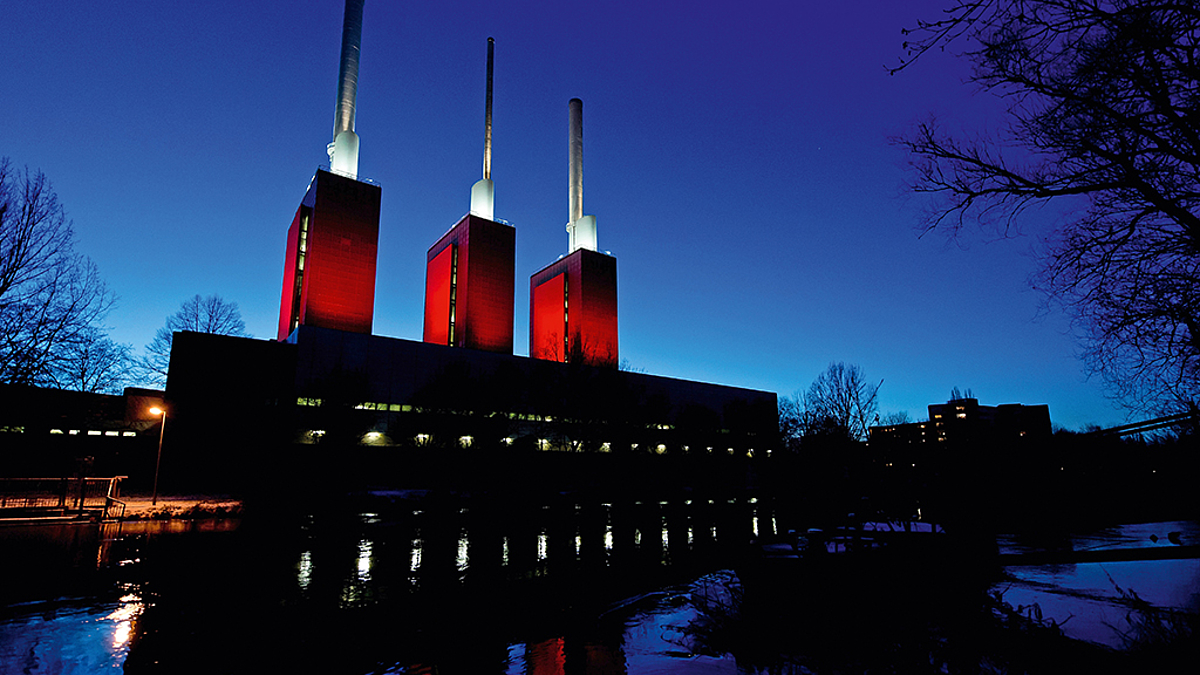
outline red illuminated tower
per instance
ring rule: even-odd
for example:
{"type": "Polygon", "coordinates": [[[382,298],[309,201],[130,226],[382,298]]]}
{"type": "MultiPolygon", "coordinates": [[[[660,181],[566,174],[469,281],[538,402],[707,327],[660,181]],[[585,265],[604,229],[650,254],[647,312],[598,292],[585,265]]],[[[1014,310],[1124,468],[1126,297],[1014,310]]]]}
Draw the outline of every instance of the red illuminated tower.
{"type": "Polygon", "coordinates": [[[569,175],[570,221],[567,226],[570,253],[531,276],[529,356],[540,359],[579,362],[595,365],[616,366],[619,361],[617,319],[617,278],[615,257],[597,251],[596,217],[582,214],[582,101],[573,98],[569,104],[569,175]]]}
{"type": "Polygon", "coordinates": [[[282,341],[299,325],[309,325],[369,334],[372,330],[381,187],[318,169],[288,231],[278,337],[282,341]]]}
{"type": "Polygon", "coordinates": [[[346,0],[338,94],[333,141],[328,148],[331,170],[317,171],[288,231],[277,339],[284,340],[301,324],[369,334],[372,330],[381,189],[376,185],[357,180],[359,141],[354,129],[356,90],[362,26],[363,0],[346,0]]]}
{"type": "Polygon", "coordinates": [[[515,229],[494,220],[494,187],[490,177],[491,141],[492,81],[494,39],[488,38],[488,55],[483,178],[473,186],[470,212],[428,250],[423,338],[425,342],[511,354],[513,350],[513,319],[515,272],[515,229]]]}
{"type": "Polygon", "coordinates": [[[468,213],[428,251],[423,339],[426,342],[512,354],[513,349],[513,325],[515,238],[515,228],[468,213]]]}

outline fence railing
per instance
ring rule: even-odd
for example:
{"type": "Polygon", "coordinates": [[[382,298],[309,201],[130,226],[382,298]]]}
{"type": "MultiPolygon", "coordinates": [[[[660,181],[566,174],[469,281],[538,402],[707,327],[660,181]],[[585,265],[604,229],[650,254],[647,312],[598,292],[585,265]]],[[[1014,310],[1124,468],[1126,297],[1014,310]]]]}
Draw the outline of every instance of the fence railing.
{"type": "Polygon", "coordinates": [[[0,478],[0,517],[15,515],[68,515],[72,514],[97,516],[103,519],[116,518],[124,515],[125,503],[119,500],[119,483],[125,476],[102,478],[91,477],[75,478],[0,478]]]}

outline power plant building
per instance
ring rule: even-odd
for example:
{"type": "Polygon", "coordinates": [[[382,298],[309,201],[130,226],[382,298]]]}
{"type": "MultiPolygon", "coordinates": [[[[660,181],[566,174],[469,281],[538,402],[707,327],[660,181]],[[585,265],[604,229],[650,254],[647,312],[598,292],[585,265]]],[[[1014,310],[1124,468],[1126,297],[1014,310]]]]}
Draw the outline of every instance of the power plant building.
{"type": "Polygon", "coordinates": [[[220,447],[232,433],[271,452],[310,445],[450,449],[511,447],[528,449],[741,457],[770,454],[778,434],[776,394],[618,370],[616,258],[597,247],[596,218],[582,211],[582,102],[573,98],[569,104],[569,188],[568,253],[530,277],[530,357],[513,355],[516,229],[494,217],[494,187],[491,178],[492,39],[488,43],[488,77],[483,178],[472,186],[470,210],[427,251],[422,341],[372,335],[382,188],[359,178],[354,114],[363,1],[347,0],[333,142],[329,144],[330,167],[316,173],[288,229],[278,328],[273,341],[185,332],[175,333],[166,394],[179,435],[200,452],[220,447]]]}

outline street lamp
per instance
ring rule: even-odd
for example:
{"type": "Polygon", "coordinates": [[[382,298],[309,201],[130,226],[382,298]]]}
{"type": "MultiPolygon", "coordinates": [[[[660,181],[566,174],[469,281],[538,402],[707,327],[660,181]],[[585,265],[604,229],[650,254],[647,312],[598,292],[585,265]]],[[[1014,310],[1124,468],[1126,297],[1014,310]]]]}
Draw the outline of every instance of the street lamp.
{"type": "Polygon", "coordinates": [[[160,438],[159,438],[153,487],[152,506],[156,506],[157,502],[157,487],[164,435],[167,416],[167,409],[156,407],[149,408],[149,412],[154,415],[162,415],[162,421],[160,431],[160,438]]]}

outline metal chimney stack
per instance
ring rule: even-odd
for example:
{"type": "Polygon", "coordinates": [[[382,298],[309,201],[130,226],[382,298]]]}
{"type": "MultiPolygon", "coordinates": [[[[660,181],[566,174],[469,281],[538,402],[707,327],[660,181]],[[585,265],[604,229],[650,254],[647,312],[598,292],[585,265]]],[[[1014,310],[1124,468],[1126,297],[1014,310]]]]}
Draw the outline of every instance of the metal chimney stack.
{"type": "Polygon", "coordinates": [[[595,251],[597,246],[596,218],[592,216],[583,216],[583,153],[582,100],[573,97],[568,103],[569,121],[568,137],[569,151],[569,221],[566,229],[569,234],[569,253],[582,248],[595,251]]]}
{"type": "Polygon", "coordinates": [[[338,90],[333,141],[328,147],[331,169],[335,172],[357,178],[359,139],[355,132],[355,109],[361,42],[363,9],[365,0],[346,0],[344,16],[338,90]]]}
{"type": "Polygon", "coordinates": [[[494,45],[494,38],[488,37],[486,84],[484,157],[483,162],[483,178],[472,186],[470,213],[490,220],[494,219],[494,185],[490,178],[491,166],[492,123],[493,77],[494,45]]]}

